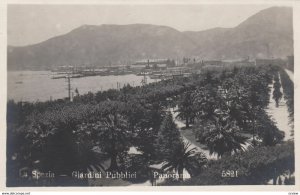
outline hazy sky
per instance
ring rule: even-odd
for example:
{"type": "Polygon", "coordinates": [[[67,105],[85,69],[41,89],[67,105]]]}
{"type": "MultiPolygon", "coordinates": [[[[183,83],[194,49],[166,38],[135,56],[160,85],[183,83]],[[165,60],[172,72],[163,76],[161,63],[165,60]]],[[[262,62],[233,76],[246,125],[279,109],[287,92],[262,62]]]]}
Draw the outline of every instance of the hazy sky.
{"type": "Polygon", "coordinates": [[[84,24],[91,24],[95,25],[108,24],[127,24],[140,23],[162,25],[169,26],[181,31],[198,31],[216,27],[234,27],[252,15],[263,9],[270,7],[270,5],[8,5],[8,44],[18,46],[37,43],[58,35],[64,34],[84,24]]]}

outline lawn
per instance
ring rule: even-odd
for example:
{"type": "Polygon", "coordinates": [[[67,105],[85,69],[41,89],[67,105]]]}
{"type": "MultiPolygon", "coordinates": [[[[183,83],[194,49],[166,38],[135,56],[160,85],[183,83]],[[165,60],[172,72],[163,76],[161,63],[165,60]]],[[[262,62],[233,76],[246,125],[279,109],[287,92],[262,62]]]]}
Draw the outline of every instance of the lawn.
{"type": "Polygon", "coordinates": [[[196,141],[195,135],[192,129],[193,128],[182,128],[180,131],[181,135],[183,136],[193,144],[196,146],[197,146],[203,149],[207,149],[207,147],[203,144],[200,143],[196,141]]]}

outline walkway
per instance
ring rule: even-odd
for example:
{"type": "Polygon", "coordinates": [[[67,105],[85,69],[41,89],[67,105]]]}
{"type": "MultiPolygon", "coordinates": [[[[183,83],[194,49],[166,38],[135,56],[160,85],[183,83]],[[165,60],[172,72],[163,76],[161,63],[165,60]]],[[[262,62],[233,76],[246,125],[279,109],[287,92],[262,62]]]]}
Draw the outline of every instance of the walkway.
{"type": "MultiPolygon", "coordinates": [[[[272,96],[273,96],[273,91],[274,91],[273,87],[273,83],[268,86],[271,88],[270,97],[270,99],[268,107],[266,110],[266,111],[276,124],[279,130],[285,132],[285,136],[284,141],[286,141],[292,138],[291,135],[292,128],[291,127],[289,124],[289,114],[285,99],[284,100],[283,96],[279,103],[279,107],[276,107],[275,101],[272,96]]],[[[281,92],[283,93],[282,87],[280,88],[281,92]]],[[[289,75],[292,80],[293,78],[292,74],[291,76],[289,75]]],[[[281,79],[280,77],[280,81],[281,83],[281,79]]]]}
{"type": "Polygon", "coordinates": [[[182,130],[182,128],[185,128],[185,124],[181,121],[176,118],[177,114],[174,112],[174,108],[170,109],[170,111],[173,117],[175,123],[179,129],[182,137],[184,141],[189,142],[191,144],[189,148],[191,149],[195,147],[198,152],[202,152],[207,158],[207,159],[211,160],[215,160],[217,159],[217,155],[215,154],[210,155],[209,150],[207,149],[202,148],[196,145],[190,140],[185,137],[182,132],[182,131],[186,131],[187,130],[182,130]]]}
{"type": "Polygon", "coordinates": [[[287,69],[285,69],[286,72],[291,80],[294,82],[294,73],[291,71],[287,69]]]}

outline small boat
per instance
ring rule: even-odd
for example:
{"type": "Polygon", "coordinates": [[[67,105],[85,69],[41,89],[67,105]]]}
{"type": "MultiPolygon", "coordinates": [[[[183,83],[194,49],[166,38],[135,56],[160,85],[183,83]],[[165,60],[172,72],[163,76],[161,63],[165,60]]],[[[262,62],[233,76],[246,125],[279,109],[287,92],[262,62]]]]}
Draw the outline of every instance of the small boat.
{"type": "Polygon", "coordinates": [[[56,72],[56,74],[64,75],[67,74],[73,74],[73,72],[69,71],[70,72],[67,71],[65,72],[56,72]]]}
{"type": "Polygon", "coordinates": [[[71,77],[69,78],[79,78],[85,76],[81,74],[70,74],[68,75],[56,75],[52,76],[52,79],[58,79],[71,77]]]}
{"type": "Polygon", "coordinates": [[[81,74],[72,74],[71,73],[70,78],[79,78],[84,76],[81,74]]]}
{"type": "Polygon", "coordinates": [[[52,76],[52,79],[57,79],[66,78],[68,76],[64,75],[54,75],[56,76],[52,76]]]}
{"type": "Polygon", "coordinates": [[[183,77],[188,77],[192,75],[192,73],[183,73],[183,77]]]}
{"type": "Polygon", "coordinates": [[[17,81],[14,83],[18,84],[22,84],[24,82],[20,81],[17,81]]]}
{"type": "Polygon", "coordinates": [[[151,72],[140,72],[135,75],[139,76],[150,75],[153,73],[151,72]]]}
{"type": "Polygon", "coordinates": [[[152,79],[159,79],[164,76],[162,75],[164,74],[155,74],[148,76],[152,79]]]}

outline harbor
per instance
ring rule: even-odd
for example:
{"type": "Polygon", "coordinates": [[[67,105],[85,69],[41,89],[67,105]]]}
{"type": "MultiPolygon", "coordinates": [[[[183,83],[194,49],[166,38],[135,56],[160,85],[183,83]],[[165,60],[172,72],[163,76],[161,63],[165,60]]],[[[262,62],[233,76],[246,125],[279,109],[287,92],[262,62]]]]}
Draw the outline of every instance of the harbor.
{"type": "Polygon", "coordinates": [[[177,63],[173,60],[165,59],[150,59],[145,60],[133,63],[130,65],[122,65],[96,66],[92,65],[86,66],[59,66],[51,70],[52,73],[51,78],[54,79],[61,79],[69,77],[72,78],[77,78],[95,76],[109,76],[113,75],[114,76],[127,75],[134,74],[138,76],[148,76],[152,79],[161,79],[159,80],[171,79],[175,77],[186,77],[191,75],[195,70],[187,64],[181,64],[177,63]]]}
{"type": "MultiPolygon", "coordinates": [[[[58,79],[52,79],[53,72],[49,71],[8,71],[8,98],[17,101],[40,102],[58,99],[62,99],[68,97],[68,79],[64,78],[58,79]]],[[[138,76],[134,74],[126,74],[128,75],[123,75],[89,76],[77,78],[70,78],[71,82],[71,95],[73,92],[75,96],[75,90],[77,89],[80,95],[90,92],[96,93],[95,92],[121,88],[125,85],[136,86],[141,86],[144,76],[138,76]]],[[[151,83],[157,81],[146,75],[147,83],[151,83]]]]}

